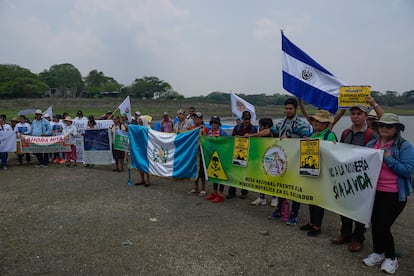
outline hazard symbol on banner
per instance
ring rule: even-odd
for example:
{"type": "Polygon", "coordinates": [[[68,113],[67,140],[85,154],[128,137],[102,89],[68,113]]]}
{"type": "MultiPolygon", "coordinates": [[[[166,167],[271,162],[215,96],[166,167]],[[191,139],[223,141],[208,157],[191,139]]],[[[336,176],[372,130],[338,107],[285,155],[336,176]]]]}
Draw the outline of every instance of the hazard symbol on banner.
{"type": "Polygon", "coordinates": [[[214,178],[227,181],[228,179],[222,166],[220,158],[217,152],[218,151],[214,151],[211,158],[210,157],[210,162],[207,168],[207,173],[208,177],[214,178]]]}

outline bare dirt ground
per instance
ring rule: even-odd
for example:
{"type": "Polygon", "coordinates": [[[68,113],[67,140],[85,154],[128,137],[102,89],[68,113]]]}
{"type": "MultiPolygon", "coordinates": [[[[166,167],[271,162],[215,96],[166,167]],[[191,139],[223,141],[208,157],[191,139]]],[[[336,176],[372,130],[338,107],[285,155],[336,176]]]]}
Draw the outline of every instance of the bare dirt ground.
{"type": "MultiPolygon", "coordinates": [[[[268,206],[253,207],[249,203],[257,197],[256,193],[250,193],[247,201],[237,198],[214,204],[196,196],[186,194],[192,187],[191,181],[176,181],[152,177],[151,187],[127,186],[127,172],[112,172],[110,166],[100,166],[90,169],[82,165],[72,168],[60,165],[51,165],[47,168],[35,168],[31,165],[18,166],[14,154],[10,154],[9,169],[0,172],[0,275],[289,275],[378,275],[380,267],[365,267],[360,261],[372,250],[371,235],[368,229],[364,251],[357,253],[349,253],[344,246],[332,246],[329,241],[339,233],[339,215],[326,212],[322,234],[315,238],[308,237],[296,226],[288,226],[280,221],[271,221],[266,218],[273,209],[268,206]]],[[[396,248],[401,252],[399,275],[414,275],[414,250],[413,246],[414,204],[412,199],[393,227],[396,248]]],[[[302,204],[299,226],[307,222],[308,207],[302,204]]],[[[132,172],[133,182],[139,182],[138,172],[132,172]]]]}

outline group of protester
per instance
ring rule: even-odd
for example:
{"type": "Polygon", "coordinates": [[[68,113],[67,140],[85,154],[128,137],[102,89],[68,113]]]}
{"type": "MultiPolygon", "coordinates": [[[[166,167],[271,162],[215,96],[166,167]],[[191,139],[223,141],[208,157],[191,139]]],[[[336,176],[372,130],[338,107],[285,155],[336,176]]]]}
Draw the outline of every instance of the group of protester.
{"type": "MultiPolygon", "coordinates": [[[[400,135],[405,126],[401,123],[397,115],[390,113],[385,113],[372,97],[368,96],[365,101],[369,106],[361,104],[350,107],[351,126],[343,131],[339,138],[339,142],[384,150],[383,162],[377,185],[371,221],[371,227],[374,252],[361,261],[368,266],[381,265],[381,270],[393,274],[400,267],[396,256],[391,228],[394,222],[405,207],[408,196],[412,190],[412,175],[414,171],[414,147],[400,135]]],[[[284,103],[285,117],[273,124],[272,118],[260,118],[258,127],[252,124],[250,111],[244,110],[238,124],[233,128],[232,136],[263,137],[318,139],[337,142],[338,138],[332,130],[347,110],[343,110],[334,117],[326,110],[317,110],[312,116],[307,112],[301,99],[289,98],[284,103]],[[306,120],[300,118],[297,114],[299,107],[306,120]]],[[[80,110],[74,120],[67,113],[61,117],[57,115],[51,118],[42,114],[41,110],[36,110],[34,119],[30,124],[24,116],[11,119],[11,125],[6,124],[6,118],[0,118],[0,131],[14,131],[18,137],[22,134],[36,136],[64,135],[69,137],[71,152],[49,154],[35,153],[39,163],[36,167],[48,167],[50,157],[53,163],[66,163],[76,165],[76,149],[74,138],[78,133],[74,123],[78,120],[86,120],[89,129],[97,126],[93,116],[85,118],[80,110]]],[[[163,118],[154,128],[162,132],[179,133],[196,128],[200,128],[200,135],[217,136],[228,135],[221,128],[220,116],[212,116],[209,122],[210,128],[205,127],[202,112],[196,112],[194,107],[190,107],[188,115],[184,109],[178,109],[176,119],[171,119],[167,112],[163,112],[163,118]]],[[[341,227],[339,236],[331,240],[332,245],[350,244],[347,249],[351,252],[358,252],[363,248],[366,225],[340,215],[341,227]]],[[[199,173],[189,194],[197,194],[215,203],[236,197],[236,188],[231,186],[224,197],[224,185],[213,183],[213,191],[207,195],[204,166],[199,164],[199,173]]],[[[113,136],[117,130],[127,131],[129,123],[149,127],[148,117],[137,111],[130,123],[124,114],[119,117],[107,112],[99,119],[113,119],[111,130],[113,136]]],[[[299,227],[313,238],[321,233],[324,209],[314,205],[309,205],[309,222],[299,227]]],[[[272,197],[271,205],[275,207],[275,211],[267,217],[272,220],[282,219],[282,209],[289,205],[287,199],[272,197]]],[[[292,200],[289,215],[286,219],[286,225],[297,225],[300,203],[292,200]]],[[[124,170],[125,152],[113,149],[113,157],[115,161],[114,171],[120,172],[124,170]]],[[[141,181],[135,184],[150,186],[149,174],[140,171],[141,181]]],[[[267,205],[265,195],[261,194],[250,204],[257,205],[267,205]]],[[[1,153],[2,169],[7,169],[7,153],[1,153]]],[[[241,189],[240,198],[247,198],[248,191],[241,189]]],[[[18,162],[22,165],[24,154],[18,154],[18,162]]],[[[30,154],[25,154],[26,162],[31,163],[30,154]]]]}
{"type": "MultiPolygon", "coordinates": [[[[400,135],[405,127],[400,121],[397,115],[390,113],[385,113],[372,97],[368,96],[365,103],[358,104],[349,108],[351,122],[351,126],[343,131],[339,137],[339,142],[384,150],[383,161],[377,184],[371,220],[371,227],[373,243],[373,252],[362,260],[363,264],[370,266],[380,265],[382,271],[393,275],[400,266],[396,255],[391,227],[406,205],[408,195],[412,190],[412,177],[414,170],[414,147],[400,135]]],[[[312,116],[307,112],[301,99],[290,98],[285,101],[285,116],[274,125],[271,118],[260,118],[258,128],[252,124],[250,111],[243,111],[240,123],[235,126],[232,133],[233,136],[257,137],[276,137],[282,139],[293,138],[316,139],[338,142],[337,135],[332,131],[334,126],[346,112],[345,108],[334,117],[327,110],[317,110],[312,116]],[[306,121],[298,117],[297,112],[299,106],[306,120],[306,121]]],[[[366,226],[345,216],[340,216],[341,222],[340,234],[330,242],[334,245],[349,244],[347,249],[351,252],[358,252],[362,250],[365,238],[366,226]]],[[[309,222],[299,227],[306,232],[308,236],[314,237],[320,234],[324,215],[324,208],[309,204],[309,222]]],[[[282,211],[287,202],[286,198],[272,198],[271,205],[276,207],[274,212],[267,217],[273,220],[282,218],[282,211]]],[[[216,203],[223,201],[224,186],[213,183],[213,191],[205,198],[216,203]]],[[[220,120],[217,116],[213,116],[210,121],[211,129],[201,132],[206,135],[215,136],[226,135],[220,131],[220,120]]],[[[292,200],[290,213],[286,221],[286,225],[297,225],[300,203],[292,200]]],[[[198,193],[201,197],[206,195],[202,167],[199,174],[202,184],[201,192],[198,188],[198,179],[194,185],[194,189],[189,193],[198,193]]],[[[267,205],[264,193],[260,194],[258,198],[250,203],[254,205],[267,205]]],[[[236,198],[236,188],[231,186],[228,190],[227,199],[236,198]]],[[[239,197],[243,199],[247,198],[248,191],[242,189],[239,197]]],[[[183,118],[181,125],[187,125],[183,118]]],[[[198,122],[197,127],[203,123],[198,122]]]]}

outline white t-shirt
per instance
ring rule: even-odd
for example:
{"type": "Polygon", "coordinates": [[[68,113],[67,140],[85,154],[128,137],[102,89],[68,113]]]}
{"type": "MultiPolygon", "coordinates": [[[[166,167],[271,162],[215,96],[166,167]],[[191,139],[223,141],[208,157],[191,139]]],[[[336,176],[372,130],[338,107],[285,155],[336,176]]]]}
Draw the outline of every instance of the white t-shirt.
{"type": "Polygon", "coordinates": [[[25,122],[26,123],[22,123],[20,122],[16,124],[14,130],[16,134],[22,134],[26,132],[30,131],[31,127],[31,125],[30,124],[25,122]]]}

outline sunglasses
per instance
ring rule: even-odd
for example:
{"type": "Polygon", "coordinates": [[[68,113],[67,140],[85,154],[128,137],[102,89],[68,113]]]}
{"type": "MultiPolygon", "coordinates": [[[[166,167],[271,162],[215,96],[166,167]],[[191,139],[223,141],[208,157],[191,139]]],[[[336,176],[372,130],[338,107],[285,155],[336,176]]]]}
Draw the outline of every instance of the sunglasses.
{"type": "Polygon", "coordinates": [[[378,123],[375,125],[379,128],[384,128],[391,129],[396,125],[392,124],[386,124],[382,123],[378,123]]]}

